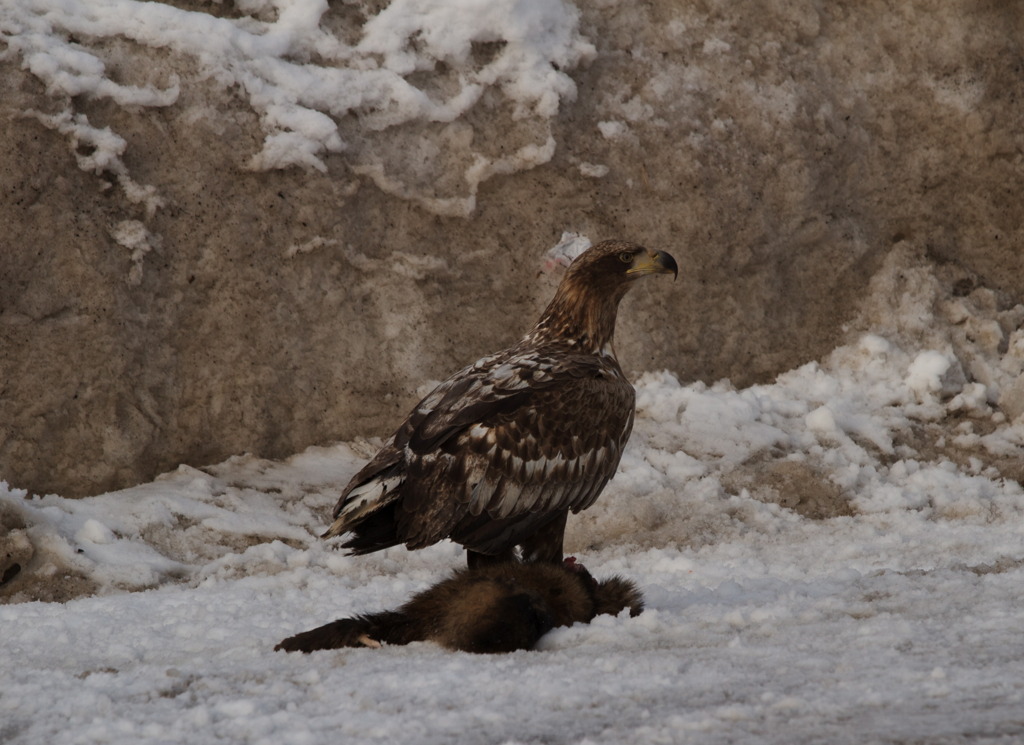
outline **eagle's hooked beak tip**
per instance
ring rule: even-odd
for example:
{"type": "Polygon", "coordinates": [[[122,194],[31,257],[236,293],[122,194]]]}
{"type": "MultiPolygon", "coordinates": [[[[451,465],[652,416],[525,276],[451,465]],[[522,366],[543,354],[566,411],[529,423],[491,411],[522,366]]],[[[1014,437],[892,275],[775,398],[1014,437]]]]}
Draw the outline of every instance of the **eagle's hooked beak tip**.
{"type": "Polygon", "coordinates": [[[661,267],[660,271],[664,273],[672,272],[674,281],[678,278],[678,266],[676,260],[671,255],[664,251],[655,251],[654,261],[661,267]]]}

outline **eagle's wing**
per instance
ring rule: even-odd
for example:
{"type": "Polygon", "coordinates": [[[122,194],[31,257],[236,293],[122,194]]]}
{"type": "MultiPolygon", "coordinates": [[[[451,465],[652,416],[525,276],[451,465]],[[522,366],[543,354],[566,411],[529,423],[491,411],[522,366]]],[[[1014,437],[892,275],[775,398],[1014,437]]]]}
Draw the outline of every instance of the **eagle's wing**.
{"type": "Polygon", "coordinates": [[[444,445],[449,438],[475,420],[505,407],[515,406],[523,387],[521,377],[525,370],[533,370],[535,362],[507,351],[484,358],[452,375],[419,402],[407,419],[383,445],[374,458],[354,475],[342,493],[333,513],[334,521],[323,537],[330,537],[346,532],[370,515],[386,507],[409,491],[400,489],[408,479],[408,468],[444,445]]]}
{"type": "Polygon", "coordinates": [[[399,534],[410,548],[422,547],[448,536],[471,549],[489,553],[504,549],[548,519],[546,515],[589,507],[614,473],[633,424],[634,392],[614,360],[562,349],[546,352],[534,350],[486,365],[485,375],[460,378],[429,396],[411,417],[408,429],[397,433],[396,444],[405,448],[405,478],[396,512],[399,534]]]}

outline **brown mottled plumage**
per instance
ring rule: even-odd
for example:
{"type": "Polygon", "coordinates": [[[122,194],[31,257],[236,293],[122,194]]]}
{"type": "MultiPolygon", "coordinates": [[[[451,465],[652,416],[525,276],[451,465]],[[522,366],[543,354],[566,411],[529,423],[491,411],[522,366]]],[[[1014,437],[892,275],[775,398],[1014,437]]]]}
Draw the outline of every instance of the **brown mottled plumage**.
{"type": "Polygon", "coordinates": [[[343,545],[357,555],[400,544],[416,550],[448,537],[467,547],[470,566],[511,559],[520,545],[524,560],[560,563],[566,516],[590,507],[615,472],[633,424],[635,394],[615,358],[612,342],[619,303],[637,277],[678,271],[672,256],[623,241],[606,241],[585,251],[570,265],[552,300],[534,329],[515,345],[460,370],[424,398],[370,462],[353,477],[340,498],[325,537],[350,533],[343,545]]]}
{"type": "Polygon", "coordinates": [[[418,594],[397,610],[342,619],[283,640],[274,650],[308,652],[345,647],[379,647],[382,643],[399,645],[429,640],[451,649],[477,653],[498,653],[533,648],[539,638],[554,627],[590,622],[598,614],[617,614],[627,607],[633,617],[643,611],[643,595],[633,583],[618,576],[598,583],[583,566],[568,560],[562,565],[541,563],[527,564],[509,562],[458,571],[450,578],[418,594]]]}

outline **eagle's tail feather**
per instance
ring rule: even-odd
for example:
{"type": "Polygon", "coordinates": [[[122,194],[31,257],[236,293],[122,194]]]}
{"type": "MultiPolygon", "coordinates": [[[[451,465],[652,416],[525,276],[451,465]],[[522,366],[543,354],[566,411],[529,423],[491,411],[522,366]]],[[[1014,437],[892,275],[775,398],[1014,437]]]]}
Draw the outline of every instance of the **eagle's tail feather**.
{"type": "Polygon", "coordinates": [[[362,555],[398,545],[404,542],[397,534],[397,525],[395,513],[397,503],[393,501],[366,515],[358,524],[353,525],[348,529],[349,535],[341,545],[352,555],[362,555]]]}
{"type": "Polygon", "coordinates": [[[351,489],[339,503],[334,512],[335,519],[331,526],[322,534],[322,538],[330,538],[356,529],[361,522],[392,502],[397,498],[400,485],[404,479],[397,474],[384,477],[376,477],[351,489]]]}

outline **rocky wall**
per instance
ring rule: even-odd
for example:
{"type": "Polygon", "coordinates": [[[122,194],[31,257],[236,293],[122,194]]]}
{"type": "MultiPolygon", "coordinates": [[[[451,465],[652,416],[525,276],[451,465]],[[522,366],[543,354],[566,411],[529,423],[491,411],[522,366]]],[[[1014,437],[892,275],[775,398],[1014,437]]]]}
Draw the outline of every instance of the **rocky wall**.
{"type": "MultiPolygon", "coordinates": [[[[684,380],[729,378],[738,385],[762,381],[832,350],[893,245],[912,245],[931,262],[954,267],[966,283],[989,288],[1008,306],[1024,298],[1024,126],[1024,12],[1004,2],[591,2],[541,11],[535,3],[467,31],[465,44],[415,27],[394,50],[387,43],[402,25],[376,3],[122,3],[137,22],[42,16],[25,0],[0,11],[0,226],[0,478],[33,491],[83,496],[135,483],[182,463],[207,464],[241,452],[279,458],[317,442],[387,434],[429,383],[528,330],[553,290],[558,275],[542,271],[545,253],[568,230],[599,240],[619,236],[673,252],[682,268],[678,282],[650,281],[625,300],[616,347],[628,372],[670,368],[684,380]],[[180,36],[160,36],[152,14],[161,8],[160,28],[199,28],[222,22],[262,28],[267,49],[244,58],[245,38],[214,58],[180,36]],[[344,103],[317,100],[299,74],[352,68],[388,71],[391,83],[359,83],[344,103]],[[296,28],[275,47],[271,34],[296,28]],[[520,29],[509,18],[537,21],[520,29]]],[[[464,12],[466,3],[421,3],[423,7],[464,12]]]]}

